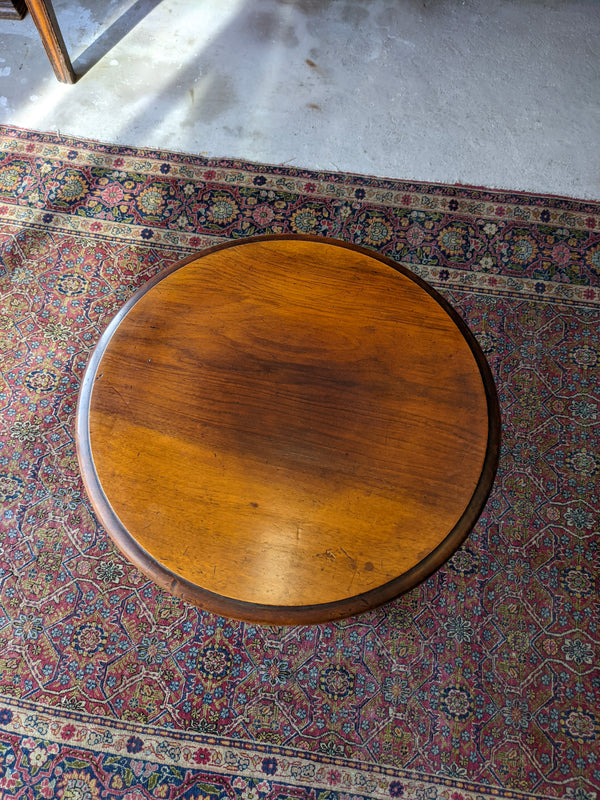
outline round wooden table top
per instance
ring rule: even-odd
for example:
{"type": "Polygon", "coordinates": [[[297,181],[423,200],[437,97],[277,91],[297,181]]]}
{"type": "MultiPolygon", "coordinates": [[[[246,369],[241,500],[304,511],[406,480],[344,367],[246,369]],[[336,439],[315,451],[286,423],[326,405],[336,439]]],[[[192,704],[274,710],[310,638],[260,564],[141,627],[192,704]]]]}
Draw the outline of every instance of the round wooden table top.
{"type": "Polygon", "coordinates": [[[364,249],[316,237],[273,236],[242,240],[211,248],[175,265],[139,291],[112,321],[92,355],[80,393],[77,424],[78,454],[86,487],[100,521],[125,555],[154,581],[177,596],[220,614],[256,622],[277,624],[321,622],[355,614],[389,600],[427,577],[452,554],[476,522],[492,485],[498,457],[500,429],[498,403],[489,367],[471,332],[448,304],[421,280],[393,262],[364,249]]]}

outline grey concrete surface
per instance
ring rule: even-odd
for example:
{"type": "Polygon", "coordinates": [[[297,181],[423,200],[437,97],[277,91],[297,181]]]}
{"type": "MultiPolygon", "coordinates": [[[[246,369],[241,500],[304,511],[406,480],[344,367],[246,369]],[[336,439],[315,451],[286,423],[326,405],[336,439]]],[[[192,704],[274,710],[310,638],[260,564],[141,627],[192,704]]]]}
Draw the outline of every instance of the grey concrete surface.
{"type": "Polygon", "coordinates": [[[57,0],[53,3],[80,80],[72,87],[56,82],[30,16],[21,21],[0,20],[0,122],[110,142],[326,170],[340,170],[386,177],[466,184],[600,199],[600,0],[147,0],[57,0]]]}

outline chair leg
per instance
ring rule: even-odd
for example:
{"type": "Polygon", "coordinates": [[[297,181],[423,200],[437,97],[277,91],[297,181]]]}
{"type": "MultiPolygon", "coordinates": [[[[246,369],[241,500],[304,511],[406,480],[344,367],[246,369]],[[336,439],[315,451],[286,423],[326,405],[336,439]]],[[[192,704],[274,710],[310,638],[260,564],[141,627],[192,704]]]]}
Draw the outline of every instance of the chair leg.
{"type": "Polygon", "coordinates": [[[76,77],[50,0],[25,0],[26,4],[39,33],[54,71],[58,80],[62,82],[72,84],[76,82],[76,77]]]}

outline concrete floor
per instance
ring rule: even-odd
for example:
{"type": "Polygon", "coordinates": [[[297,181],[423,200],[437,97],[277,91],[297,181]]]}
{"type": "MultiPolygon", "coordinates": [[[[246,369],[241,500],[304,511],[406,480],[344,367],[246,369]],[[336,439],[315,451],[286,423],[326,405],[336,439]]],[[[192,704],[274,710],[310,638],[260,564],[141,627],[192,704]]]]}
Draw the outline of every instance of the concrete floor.
{"type": "Polygon", "coordinates": [[[54,0],[55,9],[77,72],[82,75],[75,86],[60,85],[55,79],[30,16],[21,21],[0,20],[0,122],[112,142],[326,170],[342,170],[385,177],[468,184],[600,199],[600,1],[592,0],[142,0],[54,0]]]}

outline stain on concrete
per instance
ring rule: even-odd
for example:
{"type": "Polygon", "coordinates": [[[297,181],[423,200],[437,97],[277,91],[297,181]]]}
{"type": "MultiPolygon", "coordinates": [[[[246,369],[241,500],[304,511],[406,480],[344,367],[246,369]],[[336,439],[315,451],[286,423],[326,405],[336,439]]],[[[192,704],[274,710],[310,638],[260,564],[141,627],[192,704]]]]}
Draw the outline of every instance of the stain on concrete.
{"type": "Polygon", "coordinates": [[[283,44],[290,48],[297,47],[299,46],[300,42],[297,35],[296,30],[292,25],[285,27],[282,31],[281,36],[281,40],[283,44]]]}
{"type": "Polygon", "coordinates": [[[252,35],[260,40],[272,41],[278,35],[280,27],[280,22],[277,13],[266,12],[259,12],[248,15],[245,28],[246,35],[252,35]]]}
{"type": "Polygon", "coordinates": [[[368,19],[369,15],[368,4],[361,4],[351,3],[344,6],[341,11],[340,16],[342,21],[353,26],[360,26],[368,19]]]}
{"type": "Polygon", "coordinates": [[[287,24],[277,12],[264,12],[251,13],[247,18],[244,28],[244,37],[253,37],[262,42],[271,42],[276,41],[288,47],[293,47],[298,46],[299,42],[294,26],[287,24]]]}
{"type": "Polygon", "coordinates": [[[190,90],[196,120],[204,122],[213,122],[234,106],[237,101],[237,96],[232,79],[226,74],[212,72],[200,78],[190,90]]]}
{"type": "Polygon", "coordinates": [[[323,2],[323,0],[278,0],[283,5],[290,5],[294,7],[294,9],[308,16],[313,16],[317,14],[322,13],[324,9],[328,4],[323,2]]]}

